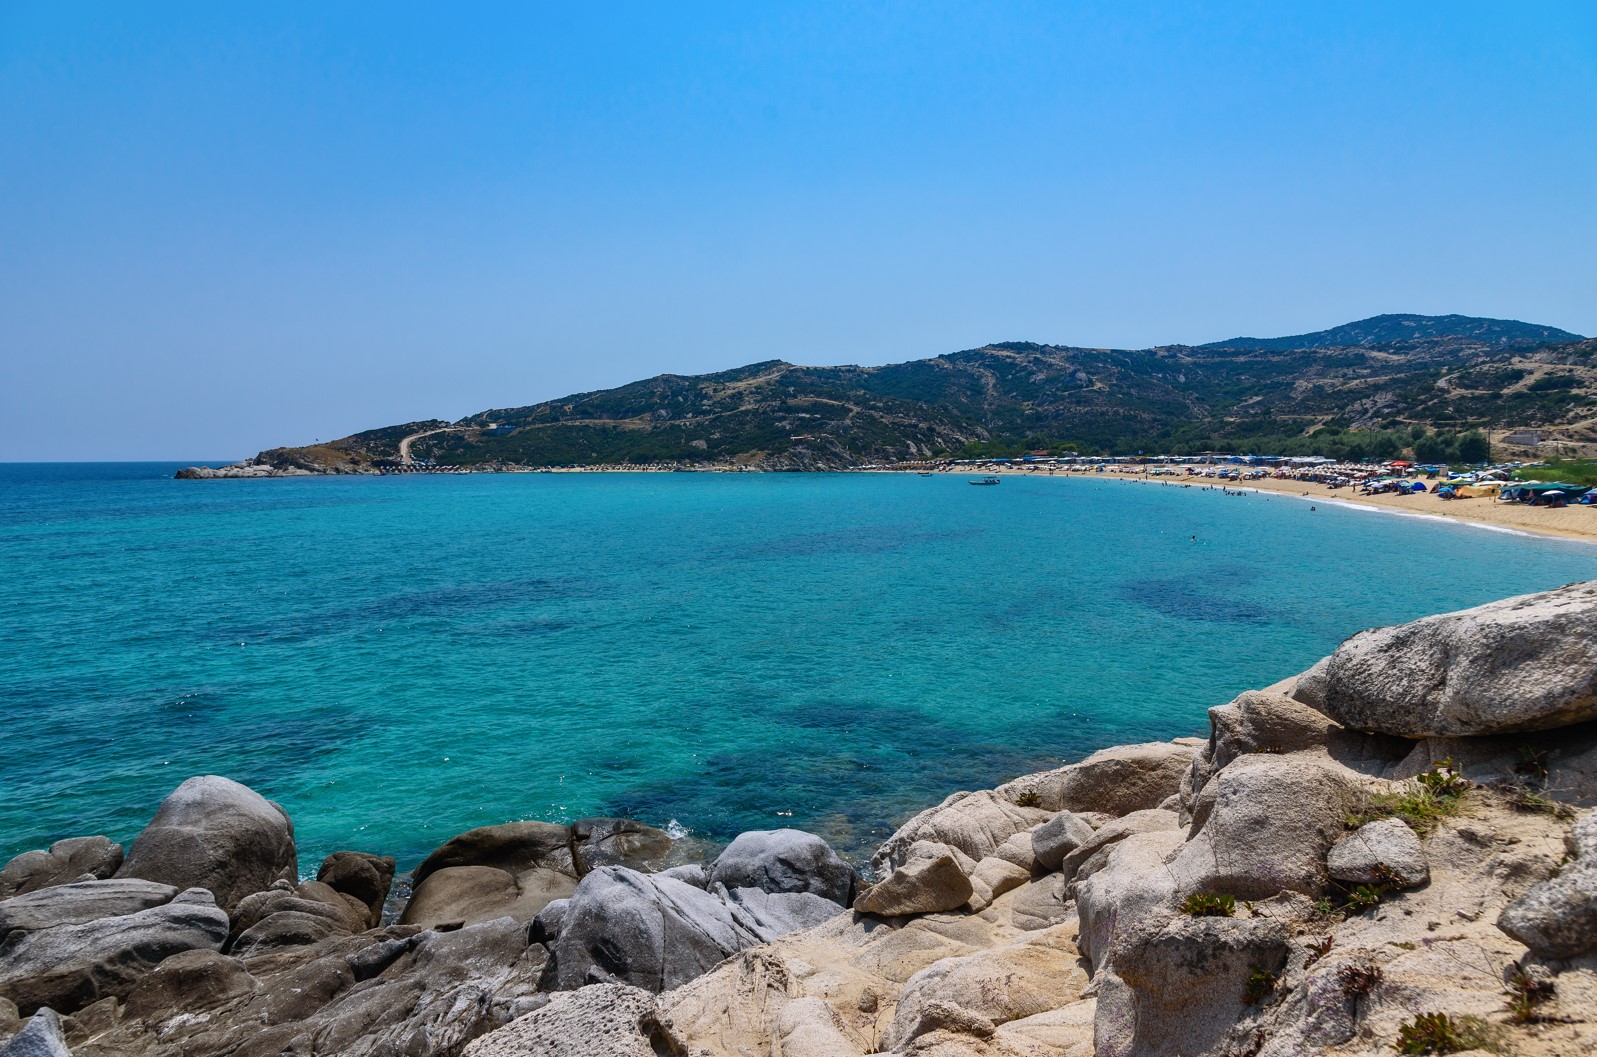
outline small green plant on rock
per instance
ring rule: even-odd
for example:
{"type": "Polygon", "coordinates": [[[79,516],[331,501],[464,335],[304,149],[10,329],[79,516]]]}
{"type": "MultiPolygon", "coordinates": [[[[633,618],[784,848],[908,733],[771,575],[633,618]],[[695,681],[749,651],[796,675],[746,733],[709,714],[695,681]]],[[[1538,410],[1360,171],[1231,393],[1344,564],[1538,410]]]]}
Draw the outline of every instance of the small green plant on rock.
{"type": "Polygon", "coordinates": [[[1024,807],[1036,807],[1040,806],[1041,799],[1039,793],[1034,789],[1026,789],[1017,795],[1014,802],[1019,806],[1024,807]]]}
{"type": "Polygon", "coordinates": [[[1539,783],[1545,782],[1548,778],[1550,773],[1547,763],[1547,752],[1539,751],[1523,745],[1519,750],[1519,761],[1514,769],[1517,773],[1528,777],[1539,783]]]}
{"type": "Polygon", "coordinates": [[[1349,828],[1356,828],[1369,822],[1392,817],[1400,818],[1422,837],[1428,835],[1442,819],[1456,814],[1465,793],[1472,785],[1453,770],[1453,761],[1449,759],[1436,764],[1415,779],[1415,787],[1403,792],[1377,794],[1371,797],[1362,811],[1350,814],[1345,821],[1349,828]]]}
{"type": "Polygon", "coordinates": [[[1533,977],[1523,969],[1519,969],[1510,978],[1508,983],[1509,1007],[1510,1016],[1517,1023],[1529,1023],[1538,1019],[1537,1008],[1552,998],[1556,992],[1555,984],[1550,980],[1533,977]]]}
{"type": "Polygon", "coordinates": [[[1345,906],[1348,911],[1355,914],[1362,913],[1379,905],[1384,891],[1384,886],[1366,884],[1362,884],[1354,887],[1346,893],[1345,906]]]}
{"type": "Polygon", "coordinates": [[[1182,912],[1195,917],[1213,916],[1230,917],[1235,914],[1236,902],[1235,897],[1227,894],[1196,893],[1186,897],[1181,906],[1182,912]]]}
{"type": "Polygon", "coordinates": [[[1434,797],[1441,799],[1455,799],[1461,796],[1471,787],[1470,783],[1454,770],[1454,761],[1450,757],[1433,765],[1425,772],[1416,777],[1416,781],[1434,797]]]}
{"type": "Polygon", "coordinates": [[[1418,1014],[1414,1019],[1400,1027],[1396,1048],[1403,1054],[1448,1054],[1478,1048],[1484,1041],[1484,1023],[1479,1018],[1467,1016],[1454,1019],[1442,1012],[1418,1014]]]}
{"type": "Polygon", "coordinates": [[[1277,974],[1273,972],[1255,965],[1251,967],[1244,987],[1243,1000],[1246,1005],[1256,1005],[1271,997],[1275,992],[1278,980],[1277,974]]]}

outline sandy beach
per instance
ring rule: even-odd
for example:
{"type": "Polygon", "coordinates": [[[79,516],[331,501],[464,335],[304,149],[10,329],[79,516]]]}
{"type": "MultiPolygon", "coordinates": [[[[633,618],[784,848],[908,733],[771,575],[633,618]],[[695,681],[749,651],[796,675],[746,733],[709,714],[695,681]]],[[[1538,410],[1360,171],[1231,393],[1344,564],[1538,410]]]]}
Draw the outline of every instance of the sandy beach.
{"type": "Polygon", "coordinates": [[[1400,514],[1435,517],[1457,522],[1597,543],[1597,507],[1573,506],[1557,509],[1480,498],[1445,500],[1432,493],[1393,494],[1361,496],[1354,487],[1332,488],[1321,484],[1287,479],[1263,478],[1239,483],[1186,475],[1154,477],[1132,472],[1010,468],[997,470],[963,471],[969,476],[984,476],[991,473],[1014,476],[1067,476],[1126,481],[1152,487],[1175,486],[1272,492],[1322,501],[1376,508],[1400,514]]]}

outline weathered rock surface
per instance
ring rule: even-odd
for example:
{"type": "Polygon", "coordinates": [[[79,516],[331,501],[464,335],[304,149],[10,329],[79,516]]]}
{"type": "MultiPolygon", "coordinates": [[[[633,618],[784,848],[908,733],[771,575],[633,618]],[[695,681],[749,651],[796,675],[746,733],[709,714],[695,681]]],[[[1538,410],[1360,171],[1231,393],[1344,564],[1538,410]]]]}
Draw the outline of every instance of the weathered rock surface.
{"type": "Polygon", "coordinates": [[[593,983],[622,983],[656,992],[679,986],[703,974],[727,956],[843,912],[836,904],[807,893],[767,893],[752,889],[705,891],[663,875],[648,875],[623,867],[603,867],[588,874],[571,895],[550,948],[552,958],[548,983],[553,990],[572,990],[593,983]]]}
{"type": "Polygon", "coordinates": [[[549,902],[569,897],[577,887],[577,880],[568,874],[544,867],[533,867],[516,874],[485,866],[457,866],[436,870],[417,886],[400,919],[400,923],[434,927],[447,924],[474,924],[507,916],[519,921],[531,921],[549,902]]]}
{"type": "Polygon", "coordinates": [[[1180,791],[1182,780],[1190,767],[1195,748],[1191,743],[1171,742],[1111,747],[1094,753],[1079,763],[1064,769],[1060,787],[1060,802],[1063,809],[1075,812],[1099,812],[1114,816],[1157,807],[1180,791]]]}
{"type": "Polygon", "coordinates": [[[1097,830],[1081,845],[1066,855],[1059,870],[1067,882],[1090,875],[1105,864],[1111,846],[1135,834],[1171,831],[1179,828],[1178,816],[1173,812],[1156,808],[1133,812],[1105,824],[1097,830]]]}
{"type": "Polygon", "coordinates": [[[991,790],[953,794],[936,807],[919,813],[901,827],[881,846],[872,859],[872,866],[881,875],[906,862],[910,847],[920,840],[949,845],[975,861],[987,857],[1012,837],[1050,819],[1055,812],[1019,805],[991,790]]]}
{"type": "Polygon", "coordinates": [[[899,997],[892,1025],[883,1039],[884,1048],[900,1048],[933,1031],[959,1025],[966,1033],[990,1035],[998,1025],[1053,1010],[1080,997],[1088,982],[1086,974],[1076,963],[1075,953],[1069,944],[1023,943],[938,961],[910,977],[899,997]]]}
{"type": "Polygon", "coordinates": [[[882,916],[931,913],[953,910],[963,906],[971,899],[974,891],[972,884],[954,849],[932,841],[918,841],[907,849],[905,862],[877,884],[865,890],[854,902],[855,911],[882,916]]]}
{"type": "Polygon", "coordinates": [[[183,889],[200,887],[211,892],[222,909],[229,912],[247,895],[267,888],[278,879],[294,882],[298,874],[292,823],[284,809],[245,786],[217,775],[189,778],[164,800],[155,816],[135,840],[116,877],[151,880],[183,889]]]}
{"type": "Polygon", "coordinates": [[[548,902],[571,895],[577,884],[577,865],[572,853],[573,839],[569,827],[550,823],[526,821],[473,829],[448,840],[425,860],[412,877],[413,893],[399,921],[429,927],[457,923],[474,924],[506,916],[530,922],[548,902]]]}
{"type": "Polygon", "coordinates": [[[80,882],[43,888],[0,902],[0,941],[16,930],[34,931],[69,924],[80,924],[107,917],[126,915],[168,903],[179,893],[176,888],[148,881],[111,879],[80,882]]]}
{"type": "Polygon", "coordinates": [[[1210,708],[1211,737],[1195,754],[1180,791],[1183,810],[1190,814],[1193,800],[1212,774],[1243,755],[1305,753],[1367,775],[1386,776],[1413,750],[1413,743],[1399,738],[1347,730],[1313,707],[1278,691],[1246,691],[1227,705],[1210,708]]]}
{"type": "Polygon", "coordinates": [[[662,862],[673,842],[665,832],[627,819],[592,818],[580,820],[569,827],[530,820],[474,829],[451,839],[429,856],[412,877],[413,893],[401,916],[401,923],[434,927],[478,923],[504,916],[530,923],[549,902],[570,897],[582,875],[600,866],[618,864],[647,868],[662,862]]]}
{"type": "Polygon", "coordinates": [[[535,821],[522,821],[474,829],[455,836],[435,850],[414,872],[413,884],[419,887],[434,871],[454,867],[490,867],[514,875],[533,868],[553,869],[575,877],[577,871],[571,852],[571,832],[567,826],[535,821]]]}
{"type": "Polygon", "coordinates": [[[1030,838],[1036,864],[1043,869],[1051,871],[1060,869],[1066,856],[1091,839],[1094,832],[1092,828],[1085,820],[1069,811],[1060,811],[1052,819],[1031,831],[1030,838]]]}
{"type": "Polygon", "coordinates": [[[543,948],[528,943],[525,926],[499,920],[446,933],[399,926],[328,940],[310,947],[288,947],[242,961],[211,952],[194,951],[166,959],[134,985],[119,1018],[79,1051],[79,1057],[182,1057],[225,1053],[231,1057],[274,1057],[284,1053],[350,1055],[354,1057],[456,1057],[470,1041],[513,1020],[543,1001],[535,992],[546,960],[543,948]]]}
{"type": "Polygon", "coordinates": [[[1090,959],[1096,972],[1109,958],[1117,932],[1150,916],[1170,909],[1177,901],[1178,882],[1166,863],[1183,845],[1183,833],[1172,829],[1129,834],[1104,848],[1102,854],[1077,872],[1074,891],[1081,929],[1077,943],[1082,953],[1090,959]]]}
{"type": "Polygon", "coordinates": [[[1421,842],[1412,829],[1400,819],[1392,818],[1367,823],[1334,845],[1327,856],[1328,874],[1335,880],[1357,884],[1389,883],[1404,888],[1416,887],[1429,881],[1429,871],[1421,842]]]}
{"type": "Polygon", "coordinates": [[[972,889],[972,895],[967,905],[972,913],[979,913],[987,908],[999,896],[1029,882],[1031,875],[1029,871],[995,855],[982,860],[968,875],[972,889]]]}
{"type": "Polygon", "coordinates": [[[1597,952],[1597,811],[1585,813],[1573,826],[1566,841],[1571,860],[1553,877],[1532,886],[1506,907],[1497,919],[1498,927],[1542,958],[1567,959],[1597,952]]]}
{"type": "Polygon", "coordinates": [[[74,882],[85,878],[102,879],[111,877],[122,864],[124,855],[122,846],[101,835],[60,840],[45,850],[24,852],[10,860],[0,870],[0,901],[46,887],[74,882]]]}
{"type": "Polygon", "coordinates": [[[364,904],[352,897],[341,896],[326,885],[318,882],[308,882],[295,888],[279,880],[272,889],[245,897],[230,917],[229,951],[242,957],[277,946],[311,942],[332,935],[347,935],[369,928],[368,913],[364,904]],[[285,914],[285,921],[272,923],[272,918],[285,914]],[[312,918],[322,924],[307,924],[312,918]],[[294,939],[298,936],[315,937],[304,939],[294,939]]]}
{"type": "Polygon", "coordinates": [[[1295,694],[1345,726],[1413,738],[1545,730],[1597,719],[1597,582],[1587,582],[1427,618],[1403,625],[1360,632],[1347,640],[1323,663],[1301,677],[1295,694]]]}
{"type": "Polygon", "coordinates": [[[570,826],[578,876],[604,865],[621,865],[641,870],[650,870],[663,863],[672,847],[672,838],[664,831],[630,819],[604,817],[579,819],[570,826]]]}
{"type": "Polygon", "coordinates": [[[746,832],[735,838],[711,865],[708,871],[708,882],[731,888],[756,888],[768,892],[808,892],[844,906],[852,901],[858,883],[854,870],[820,837],[794,829],[746,832]]]}
{"type": "Polygon", "coordinates": [[[163,905],[131,913],[27,931],[12,931],[0,944],[0,995],[10,999],[25,1014],[44,1006],[70,1013],[107,996],[123,996],[131,985],[169,955],[196,949],[220,950],[228,934],[228,916],[217,907],[208,890],[190,889],[163,905]]]}
{"type": "Polygon", "coordinates": [[[1326,853],[1345,834],[1344,821],[1360,792],[1344,775],[1295,756],[1251,755],[1237,759],[1206,782],[1193,805],[1192,837],[1169,863],[1183,893],[1227,893],[1239,899],[1264,899],[1290,889],[1313,897],[1323,892],[1328,881],[1326,853]]]}
{"type": "Polygon", "coordinates": [[[23,1030],[8,1042],[0,1046],[0,1057],[71,1057],[60,1019],[54,1011],[47,1008],[40,1010],[31,1017],[23,1030]]]}
{"type": "Polygon", "coordinates": [[[1238,1029],[1251,1011],[1247,995],[1250,976],[1256,973],[1279,976],[1289,955],[1288,930],[1276,920],[1152,916],[1119,931],[1112,956],[1113,971],[1100,980],[1096,1053],[1129,1057],[1169,1057],[1221,1052],[1227,1042],[1244,1042],[1245,1032],[1238,1029]]]}
{"type": "Polygon", "coordinates": [[[552,996],[546,1005],[475,1041],[465,1051],[466,1057],[648,1057],[681,1052],[657,1018],[655,994],[622,984],[599,984],[552,996]]]}
{"type": "Polygon", "coordinates": [[[396,869],[395,858],[352,851],[339,851],[326,857],[318,870],[317,879],[339,893],[353,897],[366,907],[368,926],[375,927],[381,923],[382,911],[392,885],[396,869]]]}

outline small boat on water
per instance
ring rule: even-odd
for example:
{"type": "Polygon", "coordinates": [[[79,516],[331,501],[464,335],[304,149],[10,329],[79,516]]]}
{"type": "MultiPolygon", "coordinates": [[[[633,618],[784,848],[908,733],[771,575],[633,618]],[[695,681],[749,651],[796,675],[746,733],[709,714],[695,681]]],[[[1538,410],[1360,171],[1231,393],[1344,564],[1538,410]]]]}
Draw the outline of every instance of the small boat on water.
{"type": "Polygon", "coordinates": [[[916,474],[921,477],[929,477],[933,475],[931,471],[921,471],[916,474]]]}
{"type": "Polygon", "coordinates": [[[972,479],[968,481],[969,484],[980,486],[995,486],[1000,484],[1000,478],[996,476],[989,476],[981,479],[972,479]]]}

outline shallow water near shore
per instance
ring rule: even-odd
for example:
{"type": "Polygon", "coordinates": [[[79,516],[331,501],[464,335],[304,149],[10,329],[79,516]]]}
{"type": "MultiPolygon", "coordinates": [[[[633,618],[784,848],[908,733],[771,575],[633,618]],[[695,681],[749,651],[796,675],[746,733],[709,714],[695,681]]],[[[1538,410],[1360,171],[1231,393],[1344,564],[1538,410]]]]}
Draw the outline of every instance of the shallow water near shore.
{"type": "Polygon", "coordinates": [[[178,482],[167,464],[0,465],[0,703],[7,721],[0,763],[0,857],[88,832],[130,841],[170,789],[192,774],[224,773],[282,803],[294,818],[304,870],[341,847],[395,854],[407,868],[455,832],[512,819],[625,814],[717,843],[745,829],[795,826],[820,833],[851,854],[866,853],[907,814],[957,789],[982,787],[1113,744],[1205,733],[1207,708],[1303,669],[1353,631],[1597,576],[1597,548],[1272,497],[1084,479],[1006,478],[1000,488],[970,488],[956,475],[475,475],[178,482]]]}

